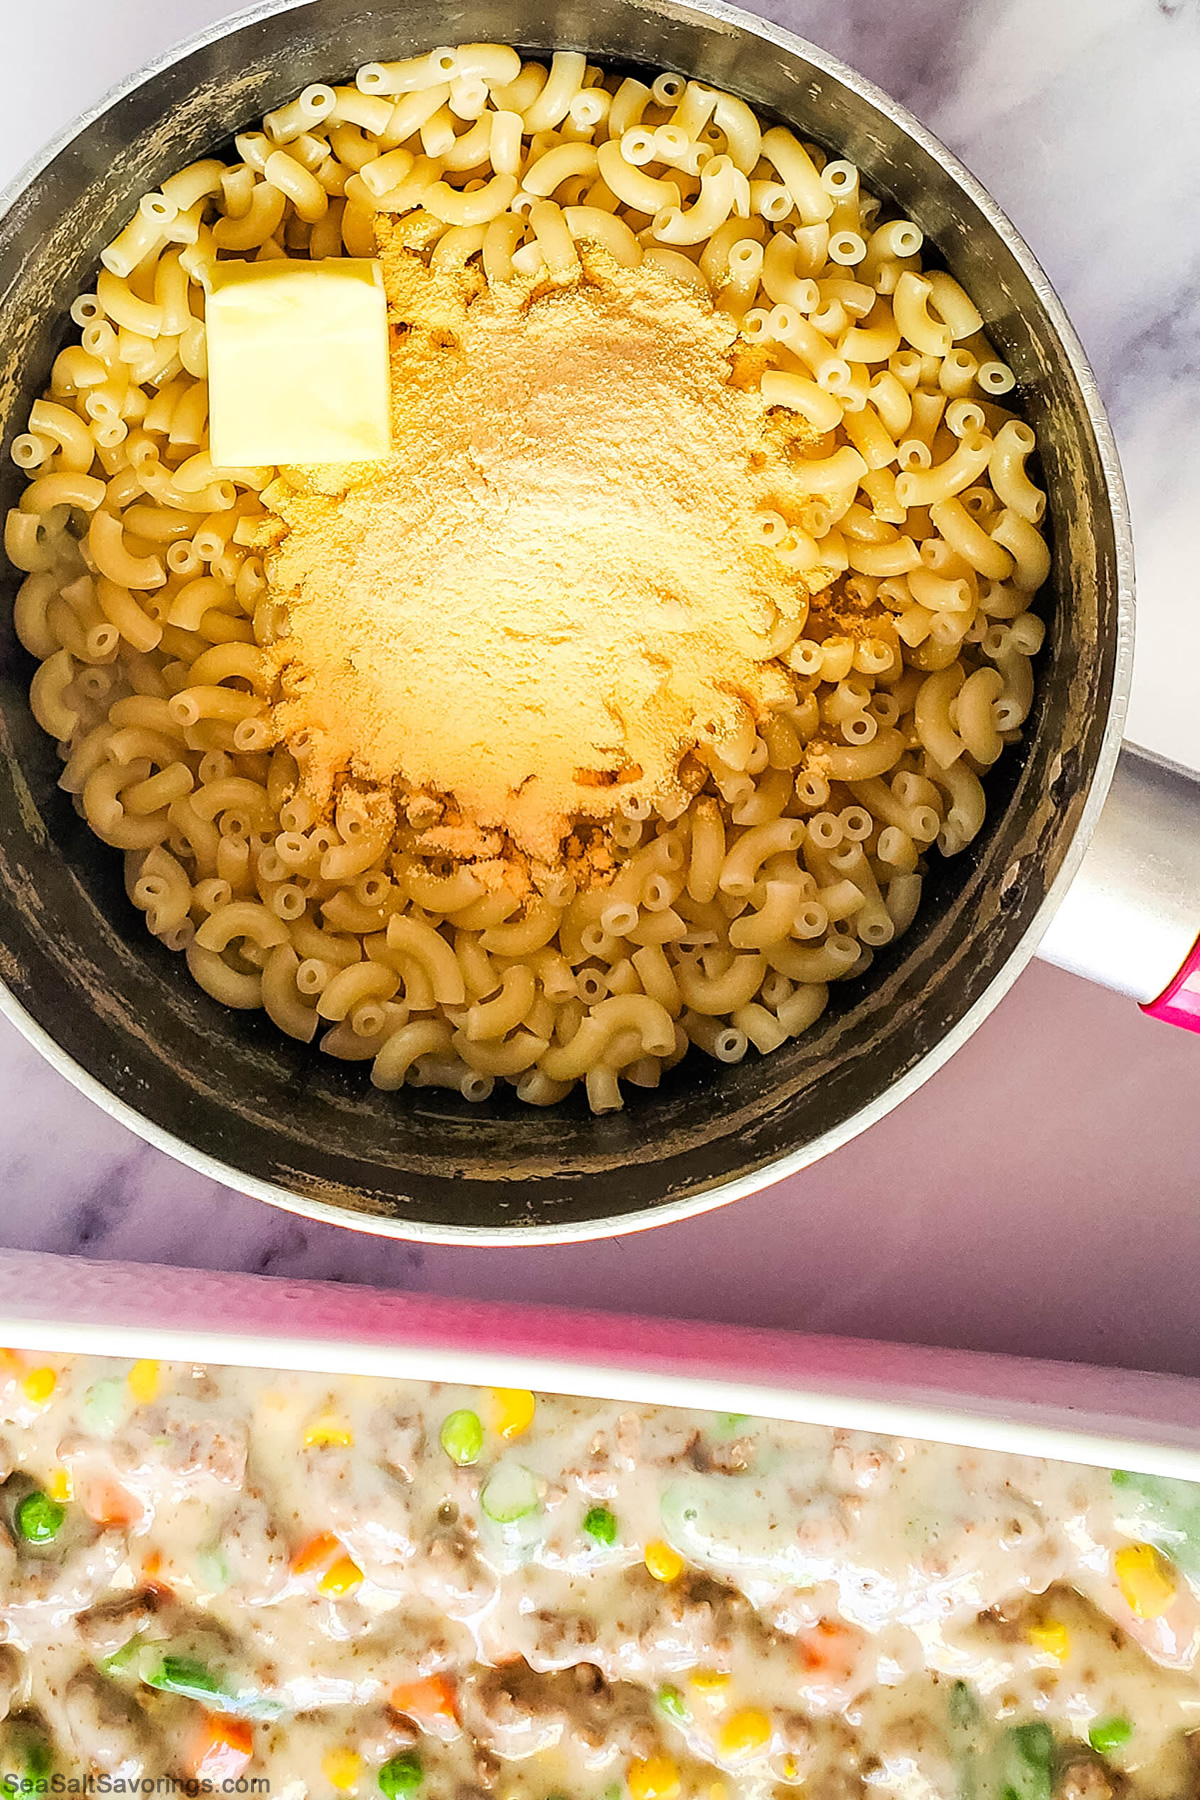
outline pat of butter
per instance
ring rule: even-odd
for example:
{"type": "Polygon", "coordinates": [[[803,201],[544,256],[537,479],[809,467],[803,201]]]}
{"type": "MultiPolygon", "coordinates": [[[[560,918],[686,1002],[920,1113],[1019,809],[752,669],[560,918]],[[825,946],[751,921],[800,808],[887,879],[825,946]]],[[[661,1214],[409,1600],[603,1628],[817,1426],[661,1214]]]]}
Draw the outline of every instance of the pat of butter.
{"type": "Polygon", "coordinates": [[[216,264],[211,271],[206,310],[211,459],[217,467],[344,463],[385,457],[390,444],[390,386],[386,302],[380,263],[371,259],[330,259],[317,261],[272,259],[258,264],[232,260],[216,264]]]}

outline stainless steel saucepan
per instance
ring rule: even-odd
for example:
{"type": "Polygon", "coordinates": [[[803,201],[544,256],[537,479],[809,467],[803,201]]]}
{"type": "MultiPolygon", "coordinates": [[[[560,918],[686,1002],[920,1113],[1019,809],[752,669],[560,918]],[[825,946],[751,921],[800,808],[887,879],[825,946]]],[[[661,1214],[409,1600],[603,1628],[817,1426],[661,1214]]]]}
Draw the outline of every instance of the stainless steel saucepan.
{"type": "Polygon", "coordinates": [[[80,1089],[151,1141],[218,1180],[311,1216],[385,1234],[448,1241],[509,1242],[591,1237],[678,1218],[755,1190],[842,1144],[915,1090],[984,1019],[1030,959],[1064,899],[1049,954],[1151,1002],[1170,984],[1200,933],[1200,811],[1189,778],[1120,747],[1132,652],[1133,572],[1128,517],[1115,450],[1092,375],[1058,299],[1010,223],[970,174],[900,105],[815,47],[715,0],[404,0],[284,0],[241,15],[132,77],[41,157],[0,205],[0,512],[16,501],[20,480],[7,451],[70,328],[66,308],[91,282],[99,253],[144,193],[309,83],[443,42],[501,39],[534,50],[580,47],[599,59],[677,70],[729,89],[861,165],[867,185],[915,219],[982,308],[1000,352],[1015,368],[1041,447],[1055,557],[1036,700],[1024,744],[992,773],[987,827],[967,855],[933,866],[918,926],[837,997],[817,1030],[773,1055],[729,1067],[685,1067],[620,1113],[591,1118],[577,1102],[543,1112],[502,1098],[481,1108],[431,1088],[384,1096],[349,1069],[281,1037],[267,1020],[226,1011],[193,986],[177,959],[150,939],[124,895],[119,856],[97,844],[56,786],[58,761],[28,711],[29,661],[12,636],[11,576],[1,574],[0,1005],[80,1089]]]}

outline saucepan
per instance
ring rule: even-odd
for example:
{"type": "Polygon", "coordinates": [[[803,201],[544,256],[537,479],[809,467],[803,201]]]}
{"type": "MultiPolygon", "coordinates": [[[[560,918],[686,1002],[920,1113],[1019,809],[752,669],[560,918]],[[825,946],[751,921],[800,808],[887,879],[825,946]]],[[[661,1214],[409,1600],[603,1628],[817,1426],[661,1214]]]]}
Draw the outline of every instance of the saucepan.
{"type": "Polygon", "coordinates": [[[1187,961],[1200,930],[1200,806],[1187,776],[1120,747],[1132,654],[1134,561],[1119,465],[1092,374],[1056,295],[1010,223],[967,171],[897,103],[817,48],[715,0],[406,0],[404,5],[358,0],[275,1],[221,25],[125,82],[34,164],[0,208],[0,512],[16,502],[19,478],[7,450],[69,329],[67,309],[140,196],[307,84],[440,43],[500,39],[532,51],[583,48],[595,59],[681,71],[732,91],[859,164],[869,187],[910,215],[981,307],[999,351],[1016,371],[1042,450],[1054,560],[1035,706],[1020,750],[999,764],[990,783],[988,823],[968,854],[940,864],[928,880],[922,921],[836,999],[818,1028],[772,1055],[700,1070],[689,1060],[660,1087],[597,1119],[572,1103],[540,1111],[496,1100],[481,1108],[432,1088],[381,1094],[361,1074],[277,1035],[269,1021],[224,1010],[194,986],[125,900],[119,858],[101,850],[56,785],[59,765],[27,706],[31,665],[12,634],[11,576],[1,576],[0,1006],[80,1089],[154,1144],[221,1181],[310,1216],[392,1236],[483,1243],[585,1238],[666,1222],[748,1193],[822,1156],[886,1113],[942,1064],[1006,993],[1064,906],[1048,941],[1053,958],[1188,1019],[1187,961]]]}

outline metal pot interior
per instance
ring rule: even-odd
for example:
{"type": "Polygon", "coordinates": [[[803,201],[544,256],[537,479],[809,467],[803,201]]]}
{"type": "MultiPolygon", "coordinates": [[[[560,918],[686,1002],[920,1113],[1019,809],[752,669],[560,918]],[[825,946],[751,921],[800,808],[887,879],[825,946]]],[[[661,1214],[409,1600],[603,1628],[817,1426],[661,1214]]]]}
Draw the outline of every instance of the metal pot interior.
{"type": "Polygon", "coordinates": [[[1065,885],[1115,759],[1130,650],[1129,550],[1119,475],[1092,381],[1052,291],[995,207],[895,105],[841,66],[769,25],[713,4],[704,10],[666,0],[474,0],[470,7],[312,0],[246,17],[117,95],[36,173],[0,223],[0,511],[15,503],[22,481],[7,452],[71,327],[66,311],[140,195],[311,81],[346,77],[365,60],[401,56],[435,43],[496,38],[534,49],[575,47],[617,62],[679,70],[728,88],[860,164],[866,184],[915,218],[981,306],[1000,352],[1014,367],[1041,444],[1055,557],[1036,705],[1022,746],[1004,757],[988,781],[989,822],[971,850],[947,863],[935,857],[919,923],[856,984],[842,987],[817,1030],[772,1055],[728,1068],[689,1060],[654,1092],[631,1094],[624,1112],[591,1118],[580,1099],[543,1111],[502,1096],[479,1108],[434,1089],[380,1095],[357,1066],[344,1066],[283,1038],[264,1016],[229,1013],[193,985],[181,961],[152,940],[123,892],[120,856],[94,840],[56,785],[60,764],[27,708],[32,663],[12,636],[13,573],[1,573],[0,967],[18,1022],[51,1040],[59,1067],[148,1137],[232,1184],[310,1213],[381,1232],[445,1238],[585,1236],[656,1222],[747,1191],[843,1142],[921,1081],[994,1004],[1032,953],[1053,884],[1065,885]]]}

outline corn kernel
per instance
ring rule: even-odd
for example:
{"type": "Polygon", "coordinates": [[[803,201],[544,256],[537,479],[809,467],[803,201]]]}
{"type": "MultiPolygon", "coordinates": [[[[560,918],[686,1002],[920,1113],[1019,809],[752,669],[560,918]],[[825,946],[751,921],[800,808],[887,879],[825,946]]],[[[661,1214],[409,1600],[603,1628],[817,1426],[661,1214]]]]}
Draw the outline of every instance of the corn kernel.
{"type": "Polygon", "coordinates": [[[531,1760],[537,1771],[537,1781],[539,1786],[544,1783],[548,1791],[547,1800],[553,1800],[553,1789],[561,1794],[564,1789],[569,1792],[572,1785],[569,1762],[561,1747],[557,1745],[534,1752],[531,1760]]]}
{"type": "Polygon", "coordinates": [[[720,1692],[727,1688],[731,1679],[729,1674],[706,1668],[700,1668],[692,1672],[688,1678],[690,1685],[702,1692],[720,1692]]]}
{"type": "Polygon", "coordinates": [[[645,1566],[651,1575],[657,1580],[665,1583],[675,1581],[684,1569],[684,1559],[668,1544],[660,1540],[654,1540],[646,1545],[644,1555],[645,1566]]]}
{"type": "Polygon", "coordinates": [[[323,1756],[321,1766],[324,1777],[335,1790],[345,1792],[352,1790],[359,1780],[363,1765],[362,1757],[349,1748],[341,1747],[329,1751],[323,1756]]]}
{"type": "Polygon", "coordinates": [[[1026,1632],[1027,1641],[1037,1650],[1052,1657],[1061,1663],[1066,1661],[1070,1653],[1071,1641],[1069,1629],[1062,1621],[1049,1620],[1030,1625],[1026,1632]]]}
{"type": "Polygon", "coordinates": [[[59,1466],[52,1471],[46,1483],[46,1491],[49,1497],[58,1504],[70,1502],[74,1496],[73,1480],[70,1472],[65,1466],[59,1466]]]}
{"type": "Polygon", "coordinates": [[[44,1405],[49,1401],[57,1385],[57,1375],[53,1369],[43,1366],[31,1370],[25,1377],[22,1383],[22,1388],[25,1395],[33,1404],[44,1405]]]}
{"type": "Polygon", "coordinates": [[[148,1404],[157,1398],[161,1384],[161,1376],[160,1363],[154,1359],[139,1359],[132,1367],[127,1377],[127,1382],[131,1395],[138,1404],[148,1404]]]}
{"type": "Polygon", "coordinates": [[[729,1791],[727,1785],[721,1781],[711,1782],[708,1789],[708,1800],[728,1800],[729,1791]]]}
{"type": "Polygon", "coordinates": [[[325,1413],[316,1416],[305,1429],[304,1440],[305,1447],[324,1446],[354,1447],[354,1435],[346,1420],[333,1414],[325,1413]]]}
{"type": "Polygon", "coordinates": [[[645,1759],[636,1759],[630,1763],[627,1775],[627,1783],[632,1800],[674,1800],[680,1790],[680,1777],[677,1765],[669,1756],[658,1754],[645,1759]]]}
{"type": "Polygon", "coordinates": [[[318,1590],[325,1595],[337,1596],[352,1592],[363,1580],[362,1572],[350,1557],[343,1555],[329,1567],[318,1583],[318,1590]]]}
{"type": "Polygon", "coordinates": [[[767,1714],[759,1709],[747,1708],[732,1714],[720,1731],[718,1742],[721,1755],[730,1759],[748,1757],[763,1749],[769,1742],[771,1734],[771,1723],[767,1714]]]}
{"type": "Polygon", "coordinates": [[[491,1389],[490,1424],[496,1433],[507,1438],[513,1438],[525,1432],[533,1422],[536,1406],[535,1397],[531,1391],[503,1388],[491,1389]]]}
{"type": "Polygon", "coordinates": [[[1146,1544],[1131,1544],[1121,1548],[1114,1557],[1114,1569],[1122,1594],[1130,1608],[1137,1617],[1149,1620],[1159,1617],[1168,1610],[1176,1595],[1176,1587],[1161,1556],[1153,1546],[1146,1544]]]}

